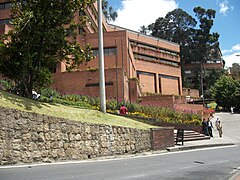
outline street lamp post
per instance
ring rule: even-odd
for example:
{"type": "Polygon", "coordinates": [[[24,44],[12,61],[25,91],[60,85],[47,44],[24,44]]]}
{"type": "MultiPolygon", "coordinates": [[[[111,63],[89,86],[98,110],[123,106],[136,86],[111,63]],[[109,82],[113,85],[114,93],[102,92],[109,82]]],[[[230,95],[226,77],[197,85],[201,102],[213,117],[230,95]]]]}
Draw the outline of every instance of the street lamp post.
{"type": "Polygon", "coordinates": [[[101,111],[104,113],[106,113],[106,103],[105,86],[105,82],[104,65],[104,58],[103,41],[103,36],[102,19],[102,0],[98,0],[98,40],[99,60],[99,76],[100,74],[99,80],[100,78],[99,85],[100,101],[101,111]]]}

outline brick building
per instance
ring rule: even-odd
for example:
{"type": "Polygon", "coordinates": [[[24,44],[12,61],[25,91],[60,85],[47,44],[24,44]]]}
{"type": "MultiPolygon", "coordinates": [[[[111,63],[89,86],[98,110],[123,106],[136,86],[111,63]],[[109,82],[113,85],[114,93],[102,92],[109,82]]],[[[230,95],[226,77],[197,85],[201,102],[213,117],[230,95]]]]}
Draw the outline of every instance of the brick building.
{"type": "MultiPolygon", "coordinates": [[[[136,32],[131,30],[108,24],[103,17],[104,43],[105,76],[106,92],[106,97],[121,100],[129,100],[133,102],[140,96],[142,96],[147,93],[159,93],[165,95],[182,95],[182,86],[180,60],[179,54],[180,50],[179,45],[171,42],[136,32]]],[[[63,63],[58,64],[55,73],[53,73],[54,82],[53,87],[62,93],[72,93],[95,96],[99,96],[99,82],[98,59],[98,26],[97,22],[98,18],[97,11],[97,6],[96,3],[91,5],[88,9],[83,12],[79,12],[79,15],[86,14],[88,17],[88,21],[85,26],[79,29],[78,42],[82,45],[91,44],[94,55],[97,57],[86,64],[80,65],[78,69],[70,72],[66,72],[66,65],[63,63]]],[[[10,4],[8,1],[0,0],[0,33],[7,33],[11,27],[9,24],[10,20],[10,4]]],[[[78,18],[76,15],[76,22],[78,18]]]]}

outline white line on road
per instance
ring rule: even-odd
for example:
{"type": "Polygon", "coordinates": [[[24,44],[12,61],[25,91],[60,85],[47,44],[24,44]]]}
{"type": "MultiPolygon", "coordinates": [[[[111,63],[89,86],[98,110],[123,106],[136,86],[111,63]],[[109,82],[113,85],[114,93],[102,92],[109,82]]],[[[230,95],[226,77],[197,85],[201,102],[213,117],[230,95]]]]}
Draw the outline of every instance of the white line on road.
{"type": "MultiPolygon", "coordinates": [[[[32,168],[30,167],[45,166],[62,165],[73,164],[88,163],[92,163],[110,161],[116,161],[129,159],[144,158],[158,156],[163,156],[171,154],[175,154],[182,153],[198,151],[204,151],[214,149],[228,148],[233,147],[237,147],[237,145],[232,145],[230,146],[210,147],[208,148],[196,149],[180,151],[173,152],[169,152],[158,154],[146,154],[132,155],[128,155],[119,157],[115,157],[107,159],[95,159],[89,160],[73,161],[61,162],[47,163],[35,164],[19,165],[5,166],[1,166],[0,169],[4,169],[19,168],[25,168],[27,167],[32,168]]],[[[99,158],[101,158],[100,156],[99,158]]]]}

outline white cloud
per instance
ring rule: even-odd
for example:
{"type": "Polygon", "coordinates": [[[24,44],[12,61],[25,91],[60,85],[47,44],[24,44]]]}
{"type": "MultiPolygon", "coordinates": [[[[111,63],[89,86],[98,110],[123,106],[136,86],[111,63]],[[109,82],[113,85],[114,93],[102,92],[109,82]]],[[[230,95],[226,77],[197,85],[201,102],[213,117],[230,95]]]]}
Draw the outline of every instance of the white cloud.
{"type": "Polygon", "coordinates": [[[223,49],[222,54],[225,55],[236,52],[240,51],[240,43],[235,45],[229,50],[224,50],[223,49]]]}
{"type": "Polygon", "coordinates": [[[176,0],[122,0],[122,6],[121,8],[117,10],[118,16],[117,20],[111,23],[125,28],[133,30],[138,31],[142,25],[148,26],[149,24],[154,23],[156,19],[160,17],[164,17],[167,13],[179,7],[175,1],[176,0]]]}
{"type": "Polygon", "coordinates": [[[223,0],[225,1],[219,2],[217,0],[218,5],[220,8],[220,13],[224,15],[225,15],[229,12],[227,11],[233,10],[234,7],[229,5],[229,4],[228,0],[223,0]]]}
{"type": "Polygon", "coordinates": [[[235,63],[240,63],[240,44],[238,44],[234,45],[230,50],[224,50],[222,51],[223,55],[223,60],[224,58],[226,65],[225,63],[225,67],[232,67],[232,64],[235,63]]]}
{"type": "Polygon", "coordinates": [[[240,65],[240,58],[239,54],[240,56],[240,51],[236,53],[234,53],[230,55],[223,56],[223,58],[225,61],[225,66],[226,68],[231,67],[232,67],[232,64],[235,63],[239,63],[240,65]]]}

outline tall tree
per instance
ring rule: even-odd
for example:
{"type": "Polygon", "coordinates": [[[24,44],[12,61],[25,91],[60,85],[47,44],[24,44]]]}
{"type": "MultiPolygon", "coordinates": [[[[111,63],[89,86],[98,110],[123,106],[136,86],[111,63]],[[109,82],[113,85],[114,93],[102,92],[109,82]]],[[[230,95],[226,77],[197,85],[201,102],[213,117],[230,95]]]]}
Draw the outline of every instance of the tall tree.
{"type": "Polygon", "coordinates": [[[184,71],[185,73],[184,66],[185,62],[189,62],[190,61],[191,53],[190,49],[191,49],[193,42],[194,29],[197,23],[197,21],[190,15],[186,12],[181,9],[175,9],[167,14],[164,18],[162,17],[158,18],[155,22],[155,23],[149,25],[148,28],[151,32],[151,35],[154,36],[174,42],[178,43],[180,46],[180,52],[181,64],[182,72],[183,86],[187,85],[186,84],[184,80],[184,71]]]}
{"type": "MultiPolygon", "coordinates": [[[[178,43],[180,46],[180,53],[182,73],[183,86],[187,86],[187,81],[185,78],[185,69],[184,64],[194,61],[201,65],[210,59],[219,58],[218,56],[219,42],[218,44],[219,33],[211,33],[211,29],[213,25],[213,20],[215,17],[215,10],[210,9],[206,10],[200,7],[196,7],[194,10],[195,14],[198,19],[197,21],[190,15],[181,9],[176,9],[168,13],[164,18],[162,17],[158,18],[155,22],[149,25],[147,29],[151,31],[151,35],[171,41],[178,43]],[[198,21],[199,21],[199,28],[196,28],[198,21]]],[[[197,74],[196,72],[195,84],[196,88],[200,88],[199,74],[201,76],[201,67],[200,65],[197,74]]]]}
{"type": "Polygon", "coordinates": [[[217,33],[211,33],[211,29],[213,26],[214,19],[215,17],[216,11],[212,9],[208,9],[206,10],[203,8],[199,6],[200,7],[196,7],[192,10],[195,12],[195,15],[198,19],[200,24],[199,25],[199,29],[195,29],[194,42],[192,49],[194,56],[191,56],[191,60],[194,61],[198,62],[200,64],[199,68],[201,79],[201,86],[199,89],[202,95],[204,95],[204,89],[208,89],[205,87],[209,86],[206,83],[205,79],[206,75],[205,65],[207,61],[217,57],[218,56],[219,42],[218,43],[219,34],[217,33]]]}
{"type": "Polygon", "coordinates": [[[37,90],[48,85],[51,81],[51,74],[57,63],[63,61],[67,64],[69,68],[73,68],[85,61],[89,61],[92,57],[90,47],[88,46],[83,48],[76,42],[77,29],[80,28],[85,18],[80,18],[81,23],[77,24],[73,20],[75,16],[80,10],[84,10],[89,4],[94,2],[95,0],[45,0],[30,0],[26,1],[20,0],[13,4],[11,11],[13,20],[12,23],[14,30],[10,31],[4,38],[5,43],[0,52],[0,72],[14,81],[19,88],[20,91],[23,96],[31,97],[33,88],[37,90]]]}
{"type": "Polygon", "coordinates": [[[109,6],[109,2],[106,0],[102,0],[102,5],[103,13],[107,21],[115,21],[118,16],[117,12],[116,12],[112,6],[109,6]]]}
{"type": "Polygon", "coordinates": [[[194,56],[190,58],[193,60],[204,63],[211,58],[217,56],[217,50],[219,47],[219,41],[218,43],[219,34],[217,33],[211,33],[211,29],[212,29],[216,11],[211,9],[206,10],[200,7],[196,7],[192,10],[196,13],[195,14],[199,21],[199,29],[195,29],[194,42],[194,46],[193,48],[194,56]]]}

